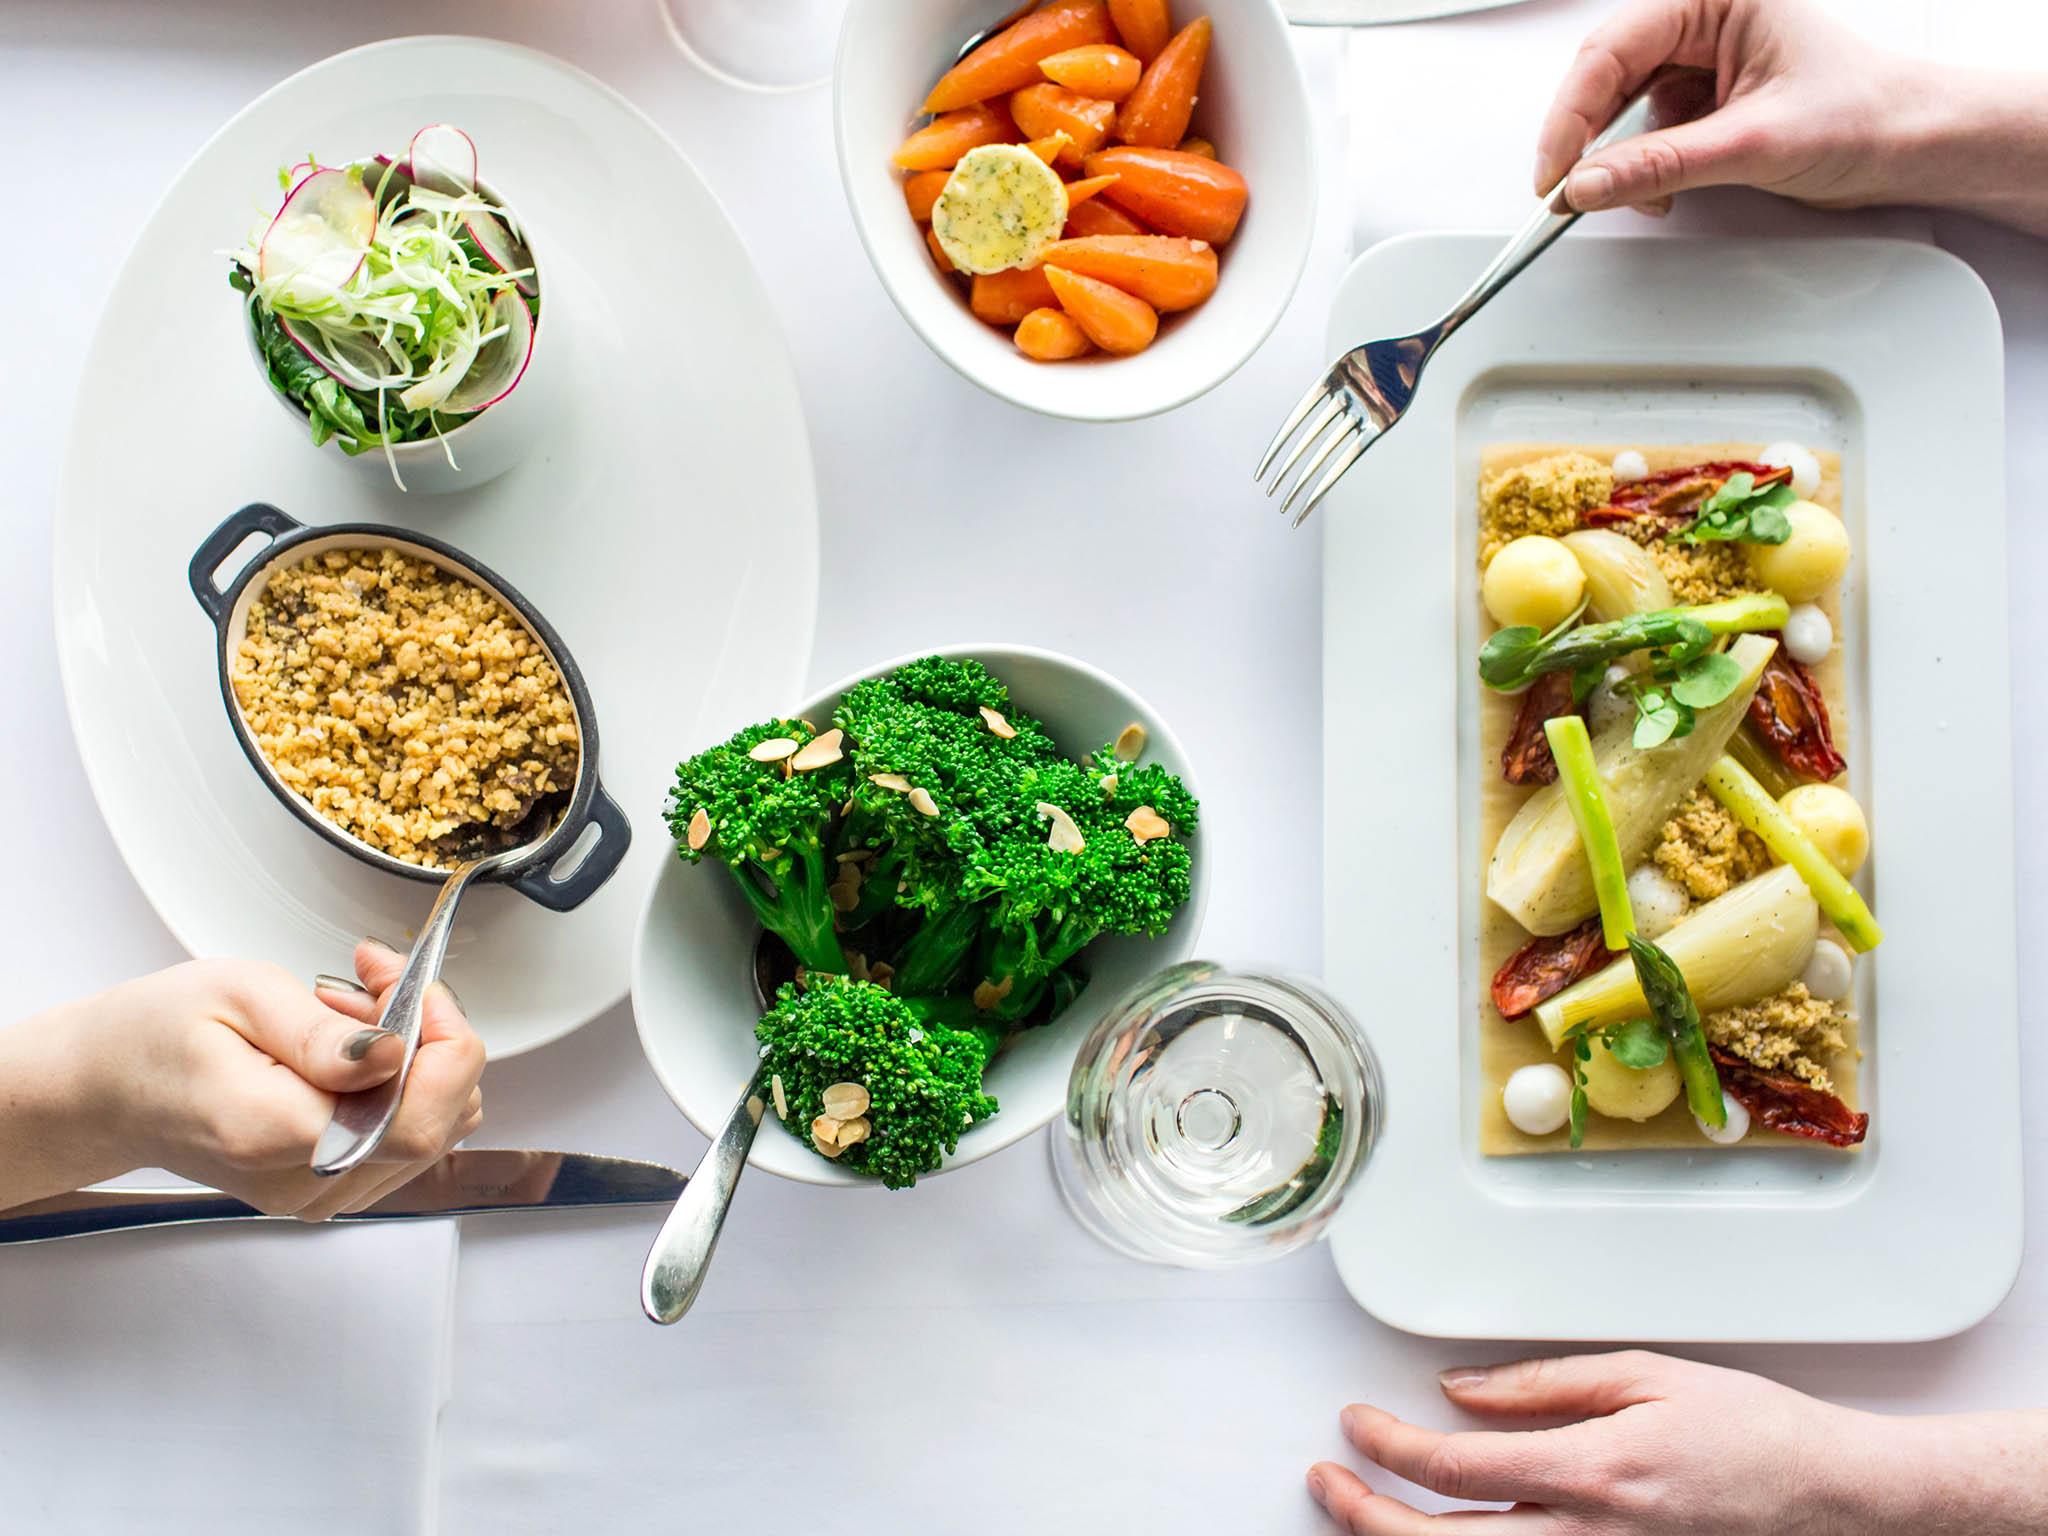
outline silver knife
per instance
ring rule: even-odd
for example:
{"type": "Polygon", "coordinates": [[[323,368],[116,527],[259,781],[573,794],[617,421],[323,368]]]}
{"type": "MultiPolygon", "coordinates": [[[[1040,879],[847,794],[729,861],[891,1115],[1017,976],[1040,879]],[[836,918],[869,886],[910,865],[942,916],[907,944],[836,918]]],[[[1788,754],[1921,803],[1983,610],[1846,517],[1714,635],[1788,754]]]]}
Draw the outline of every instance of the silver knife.
{"type": "Polygon", "coordinates": [[[1289,21],[1298,25],[1327,26],[1364,26],[1387,25],[1438,18],[1523,3],[1525,0],[1282,0],[1282,8],[1289,21]]]}
{"type": "MultiPolygon", "coordinates": [[[[362,1211],[332,1218],[339,1222],[423,1219],[505,1211],[671,1204],[687,1183],[682,1173],[657,1163],[589,1154],[507,1149],[458,1149],[411,1182],[362,1211]]],[[[164,1187],[96,1187],[0,1211],[0,1244],[35,1242],[137,1228],[246,1219],[290,1221],[291,1217],[270,1217],[239,1200],[209,1188],[191,1185],[164,1187]]]]}

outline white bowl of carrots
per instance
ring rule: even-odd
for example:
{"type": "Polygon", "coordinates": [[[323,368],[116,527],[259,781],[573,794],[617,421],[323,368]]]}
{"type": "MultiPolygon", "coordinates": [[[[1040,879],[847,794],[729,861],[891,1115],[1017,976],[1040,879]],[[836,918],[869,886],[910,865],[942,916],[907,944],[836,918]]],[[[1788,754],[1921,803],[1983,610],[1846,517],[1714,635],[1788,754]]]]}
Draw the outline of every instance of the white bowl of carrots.
{"type": "Polygon", "coordinates": [[[1296,288],[1307,257],[1315,213],[1315,157],[1306,89],[1277,0],[1046,0],[961,58],[962,44],[1003,19],[1006,0],[852,0],[835,68],[836,144],[853,219],[878,277],[907,321],[944,361],[981,387],[1021,406],[1057,417],[1104,422],[1155,415],[1198,397],[1230,375],[1270,333],[1296,288]],[[930,228],[931,209],[960,157],[987,143],[1025,144],[1060,175],[1068,200],[1065,227],[1031,266],[975,276],[957,272],[930,228]]]}

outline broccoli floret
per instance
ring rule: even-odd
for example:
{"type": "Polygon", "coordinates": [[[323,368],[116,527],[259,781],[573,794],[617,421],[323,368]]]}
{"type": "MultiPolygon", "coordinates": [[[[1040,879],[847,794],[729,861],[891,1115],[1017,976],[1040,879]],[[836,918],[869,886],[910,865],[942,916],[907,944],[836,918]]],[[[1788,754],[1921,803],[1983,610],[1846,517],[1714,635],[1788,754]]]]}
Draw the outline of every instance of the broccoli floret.
{"type": "Polygon", "coordinates": [[[1163,933],[1191,891],[1191,856],[1182,838],[1196,826],[1197,803],[1178,778],[1160,766],[1120,764],[1106,749],[1085,765],[1059,760],[1033,767],[1019,788],[1037,818],[1029,834],[1005,839],[983,867],[996,888],[985,965],[987,982],[1001,993],[993,1011],[1005,1019],[1020,1019],[1036,1007],[1050,978],[1070,964],[1085,946],[1102,934],[1156,936],[1163,933]],[[1054,846],[1047,832],[1054,819],[1039,805],[1056,806],[1071,819],[1084,844],[1077,852],[1054,846]],[[1128,822],[1142,806],[1166,821],[1171,832],[1141,841],[1128,822]]]}
{"type": "Polygon", "coordinates": [[[939,992],[960,978],[984,928],[989,882],[978,873],[991,847],[1029,826],[1030,805],[1018,797],[1019,778],[1034,765],[1057,758],[1057,749],[1040,723],[1016,707],[1004,686],[976,661],[930,657],[854,686],[843,698],[833,718],[853,744],[856,781],[847,832],[875,854],[865,866],[860,905],[847,926],[874,918],[890,901],[919,913],[922,920],[900,947],[893,986],[914,996],[939,992]]]}
{"type": "Polygon", "coordinates": [[[880,1179],[889,1188],[904,1188],[937,1169],[968,1127],[996,1113],[996,1101],[982,1090],[982,1076],[1002,1036],[1000,1026],[979,1021],[965,999],[905,999],[869,982],[818,974],[801,987],[786,984],[755,1029],[768,1070],[781,1082],[788,1129],[824,1155],[813,1136],[813,1122],[825,1113],[824,1092],[838,1084],[856,1083],[869,1094],[866,1136],[837,1154],[837,1161],[880,1179]]]}
{"type": "Polygon", "coordinates": [[[835,871],[826,848],[833,822],[853,783],[852,765],[845,758],[805,771],[786,771],[784,760],[758,761],[749,754],[758,744],[778,737],[804,745],[817,734],[804,722],[784,719],[755,725],[679,765],[665,815],[681,856],[692,862],[713,857],[728,866],[763,927],[782,939],[804,967],[833,973],[845,968],[830,891],[835,871]]]}

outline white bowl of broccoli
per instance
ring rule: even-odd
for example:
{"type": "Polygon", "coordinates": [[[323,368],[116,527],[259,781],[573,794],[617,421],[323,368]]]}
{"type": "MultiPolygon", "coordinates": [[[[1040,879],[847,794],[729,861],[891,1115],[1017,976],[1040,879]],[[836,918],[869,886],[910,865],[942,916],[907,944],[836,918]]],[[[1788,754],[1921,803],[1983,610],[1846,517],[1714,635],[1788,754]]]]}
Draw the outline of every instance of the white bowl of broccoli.
{"type": "Polygon", "coordinates": [[[684,759],[665,810],[680,857],[664,863],[646,900],[633,958],[632,994],[641,1044],[659,1081],[690,1122],[712,1136],[765,1059],[782,1090],[750,1153],[750,1164],[805,1183],[897,1186],[983,1158],[1037,1131],[1061,1111],[1076,1044],[1116,1001],[1145,976],[1193,956],[1209,892],[1192,776],[1181,743],[1142,698],[1099,670],[1054,652],[1012,645],[962,645],[886,662],[824,690],[787,716],[763,721],[684,759]],[[764,929],[776,933],[774,982],[803,966],[801,981],[762,988],[754,968],[764,929]]]}

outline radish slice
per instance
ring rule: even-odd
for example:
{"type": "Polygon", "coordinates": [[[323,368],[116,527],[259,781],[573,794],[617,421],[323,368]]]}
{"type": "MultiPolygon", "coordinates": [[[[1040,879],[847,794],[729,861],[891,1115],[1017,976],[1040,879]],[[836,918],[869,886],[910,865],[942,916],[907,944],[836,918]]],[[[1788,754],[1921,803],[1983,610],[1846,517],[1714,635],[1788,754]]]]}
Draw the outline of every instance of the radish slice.
{"type": "Polygon", "coordinates": [[[381,349],[364,337],[346,334],[330,335],[287,317],[279,317],[279,324],[289,338],[320,368],[345,386],[367,392],[377,390],[391,371],[391,362],[381,349]]]}
{"type": "Polygon", "coordinates": [[[515,293],[500,291],[493,303],[493,326],[506,326],[506,332],[483,346],[464,375],[439,408],[444,414],[467,414],[479,411],[504,398],[518,384],[532,356],[534,334],[532,317],[525,300],[515,293]]]}
{"type": "Polygon", "coordinates": [[[540,293],[531,252],[514,237],[502,220],[490,212],[478,210],[464,215],[464,227],[487,260],[501,273],[516,274],[515,283],[520,293],[534,298],[540,293]]]}
{"type": "Polygon", "coordinates": [[[472,191],[476,184],[478,160],[475,144],[464,132],[448,124],[435,124],[418,130],[411,143],[407,167],[415,182],[433,191],[454,195],[472,191]]]}
{"type": "Polygon", "coordinates": [[[308,174],[292,188],[258,246],[257,277],[276,284],[279,297],[296,304],[316,303],[347,284],[363,263],[375,231],[377,214],[373,198],[360,179],[337,169],[321,169],[308,174]]]}

